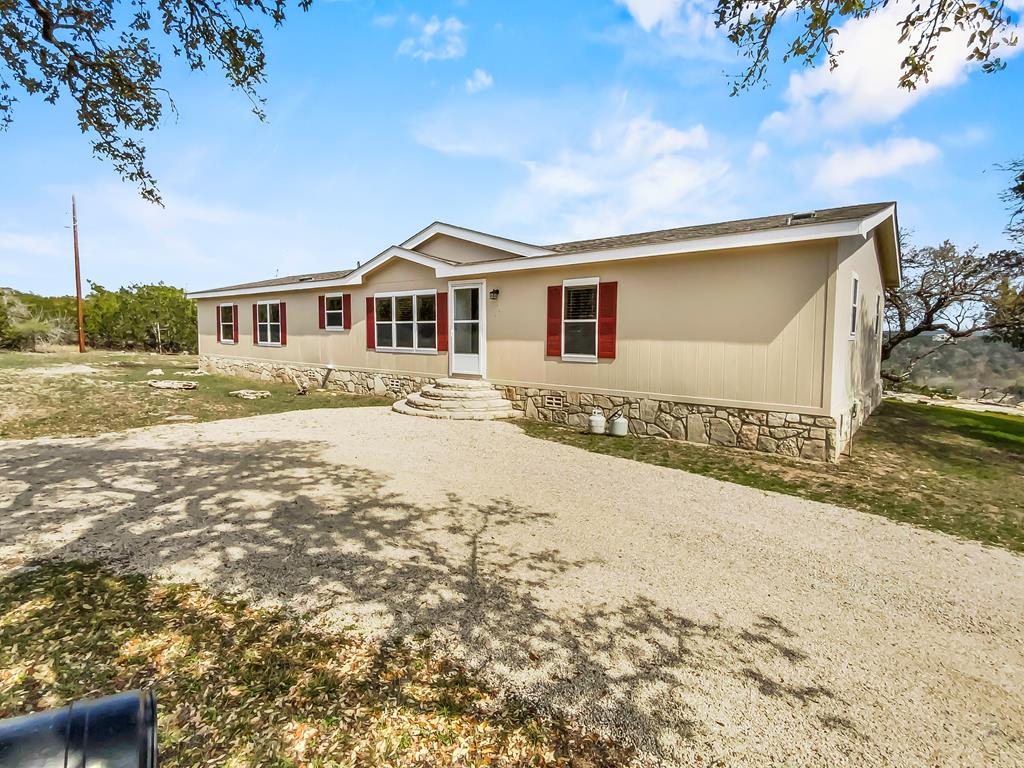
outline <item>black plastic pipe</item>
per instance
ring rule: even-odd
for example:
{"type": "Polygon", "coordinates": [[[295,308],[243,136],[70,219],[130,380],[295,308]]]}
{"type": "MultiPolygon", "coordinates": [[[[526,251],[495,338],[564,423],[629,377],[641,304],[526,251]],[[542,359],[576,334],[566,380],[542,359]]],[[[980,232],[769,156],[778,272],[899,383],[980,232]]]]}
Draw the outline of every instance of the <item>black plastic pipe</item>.
{"type": "Polygon", "coordinates": [[[93,700],[80,701],[62,709],[32,714],[0,721],[0,768],[157,768],[157,752],[156,704],[152,692],[147,690],[124,693],[93,700]]]}

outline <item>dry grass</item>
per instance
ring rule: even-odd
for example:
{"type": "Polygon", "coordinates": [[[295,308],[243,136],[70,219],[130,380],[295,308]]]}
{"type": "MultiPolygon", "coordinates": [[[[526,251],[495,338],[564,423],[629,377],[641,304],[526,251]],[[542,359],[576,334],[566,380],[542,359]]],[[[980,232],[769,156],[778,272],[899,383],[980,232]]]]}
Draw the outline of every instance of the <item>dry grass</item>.
{"type": "Polygon", "coordinates": [[[885,401],[855,436],[852,455],[833,465],[793,460],[778,456],[653,439],[595,436],[549,424],[523,423],[527,434],[609,454],[684,470],[740,484],[835,504],[1024,552],[1024,417],[964,411],[950,408],[885,401]]]}
{"type": "Polygon", "coordinates": [[[145,385],[148,379],[184,379],[177,374],[196,369],[196,356],[92,351],[85,353],[63,351],[50,353],[0,353],[0,438],[32,438],[48,436],[84,436],[164,423],[183,417],[198,421],[243,417],[298,409],[389,405],[383,398],[316,390],[300,396],[293,385],[220,376],[197,377],[198,389],[193,391],[158,390],[145,385]],[[248,401],[228,396],[229,391],[246,388],[269,390],[273,395],[268,399],[248,401]],[[69,366],[86,366],[94,370],[77,373],[69,366]],[[163,369],[163,375],[149,375],[153,368],[163,369]]]}
{"type": "Polygon", "coordinates": [[[256,766],[620,766],[630,756],[606,743],[515,704],[499,701],[462,669],[434,655],[422,641],[375,646],[353,633],[328,633],[309,630],[297,618],[281,611],[257,610],[240,601],[214,596],[194,586],[167,585],[81,563],[48,564],[25,569],[0,583],[0,718],[67,704],[71,700],[146,686],[156,686],[161,764],[168,767],[201,765],[256,766]]]}

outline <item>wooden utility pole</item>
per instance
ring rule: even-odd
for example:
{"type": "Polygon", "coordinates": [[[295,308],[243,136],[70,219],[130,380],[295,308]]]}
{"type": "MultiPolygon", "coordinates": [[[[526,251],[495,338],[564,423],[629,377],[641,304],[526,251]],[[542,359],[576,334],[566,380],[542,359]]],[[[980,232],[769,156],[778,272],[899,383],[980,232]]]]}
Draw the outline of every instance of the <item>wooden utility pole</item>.
{"type": "Polygon", "coordinates": [[[84,323],[82,294],[77,222],[76,200],[74,195],[72,195],[73,238],[74,246],[75,273],[76,287],[77,311],[78,344],[80,353],[85,353],[85,346],[84,323]]]}

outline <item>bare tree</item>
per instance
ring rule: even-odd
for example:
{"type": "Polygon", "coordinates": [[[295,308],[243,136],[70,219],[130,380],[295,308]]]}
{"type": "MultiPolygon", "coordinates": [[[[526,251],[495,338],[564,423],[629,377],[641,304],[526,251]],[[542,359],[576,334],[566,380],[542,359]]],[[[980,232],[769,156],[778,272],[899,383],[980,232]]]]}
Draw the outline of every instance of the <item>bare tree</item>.
{"type": "Polygon", "coordinates": [[[882,344],[882,361],[888,360],[896,347],[925,333],[940,332],[944,334],[943,340],[912,357],[902,371],[887,370],[882,376],[894,381],[903,381],[919,361],[947,344],[981,333],[1005,334],[1020,333],[1024,313],[1012,312],[1010,301],[1024,277],[1024,254],[1018,251],[1005,250],[982,254],[976,245],[963,251],[947,240],[937,247],[914,247],[907,244],[903,234],[903,281],[900,289],[886,289],[886,323],[888,330],[882,344]]]}

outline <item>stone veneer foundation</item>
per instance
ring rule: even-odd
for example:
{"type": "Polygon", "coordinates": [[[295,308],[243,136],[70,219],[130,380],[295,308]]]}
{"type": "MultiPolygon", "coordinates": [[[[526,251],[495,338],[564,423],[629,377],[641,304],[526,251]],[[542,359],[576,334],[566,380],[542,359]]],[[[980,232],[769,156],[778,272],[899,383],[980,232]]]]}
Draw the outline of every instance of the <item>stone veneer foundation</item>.
{"type": "MultiPolygon", "coordinates": [[[[636,396],[606,395],[548,388],[497,385],[514,407],[528,418],[584,428],[594,407],[601,407],[607,416],[621,408],[628,419],[630,434],[668,438],[706,444],[734,447],[818,461],[836,461],[839,453],[839,433],[836,420],[831,417],[784,412],[694,404],[636,396]]],[[[329,369],[321,365],[301,365],[258,360],[202,355],[199,362],[200,368],[209,372],[268,381],[303,384],[310,387],[322,387],[329,369]]],[[[332,368],[326,380],[326,388],[361,394],[369,394],[399,400],[435,382],[436,378],[332,368]]],[[[869,396],[857,415],[845,428],[857,427],[877,404],[875,396],[869,396]]]]}
{"type": "Polygon", "coordinates": [[[618,396],[516,386],[504,386],[505,397],[528,418],[585,428],[593,407],[601,407],[607,416],[620,408],[628,419],[630,434],[685,440],[696,443],[735,447],[819,461],[837,461],[836,422],[834,418],[785,412],[702,405],[634,396],[618,396]]]}

